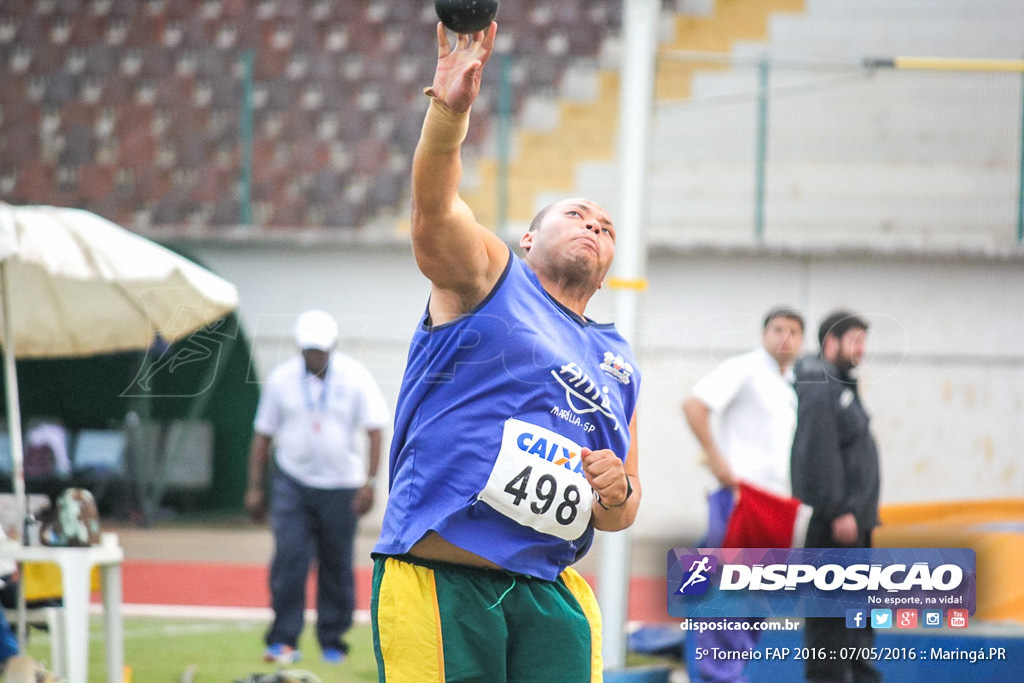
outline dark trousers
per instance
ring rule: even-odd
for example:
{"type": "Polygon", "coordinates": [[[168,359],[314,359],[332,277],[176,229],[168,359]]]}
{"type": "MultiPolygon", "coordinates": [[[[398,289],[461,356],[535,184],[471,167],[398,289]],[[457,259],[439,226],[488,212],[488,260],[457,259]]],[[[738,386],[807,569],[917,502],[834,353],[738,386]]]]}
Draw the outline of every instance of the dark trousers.
{"type": "MultiPolygon", "coordinates": [[[[725,658],[703,657],[698,660],[695,655],[698,648],[715,651],[732,652],[749,652],[756,648],[763,632],[756,630],[710,630],[688,633],[686,639],[686,655],[690,663],[688,673],[694,683],[745,683],[749,680],[745,677],[746,660],[725,658]]],[[[702,547],[721,547],[726,533],[735,498],[730,488],[722,488],[712,493],[708,499],[709,507],[707,535],[697,544],[702,547]]],[[[738,626],[745,624],[754,625],[765,620],[761,618],[703,618],[705,622],[720,622],[723,626],[732,621],[738,626]]]]}
{"type": "Polygon", "coordinates": [[[312,560],[318,563],[316,607],[317,611],[316,636],[321,648],[333,647],[348,651],[342,636],[351,627],[354,604],[353,549],[357,519],[352,507],[357,489],[319,489],[303,486],[278,470],[274,475],[271,493],[270,520],[275,542],[275,551],[270,570],[270,587],[274,619],[265,637],[266,644],[281,643],[295,647],[304,625],[304,612],[306,601],[306,584],[312,560]]]}
{"type": "Polygon", "coordinates": [[[847,628],[845,618],[806,618],[804,624],[804,644],[809,649],[823,648],[827,651],[837,653],[835,660],[829,657],[818,659],[810,657],[805,660],[805,675],[808,683],[876,683],[882,680],[881,674],[868,658],[842,660],[838,654],[841,648],[871,648],[874,644],[874,633],[870,626],[860,629],[847,628]]]}
{"type": "MultiPolygon", "coordinates": [[[[804,619],[804,643],[807,648],[824,648],[827,652],[837,652],[836,658],[827,657],[822,659],[810,657],[805,660],[805,676],[808,683],[876,683],[882,680],[881,674],[869,658],[843,659],[838,656],[840,648],[871,648],[874,644],[874,633],[869,624],[863,629],[847,628],[845,618],[809,618],[804,619]]],[[[808,529],[807,546],[817,548],[840,547],[832,540],[830,520],[813,519],[808,529]]],[[[871,547],[871,529],[862,533],[858,547],[871,547]]]]}

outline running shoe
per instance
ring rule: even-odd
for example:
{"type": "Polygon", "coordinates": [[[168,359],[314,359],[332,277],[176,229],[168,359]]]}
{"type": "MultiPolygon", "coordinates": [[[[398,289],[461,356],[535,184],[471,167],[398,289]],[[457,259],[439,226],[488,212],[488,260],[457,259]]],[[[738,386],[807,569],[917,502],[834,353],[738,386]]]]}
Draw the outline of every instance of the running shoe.
{"type": "Polygon", "coordinates": [[[264,661],[281,664],[291,664],[301,661],[301,652],[288,645],[279,643],[275,643],[267,647],[263,656],[264,661]]]}

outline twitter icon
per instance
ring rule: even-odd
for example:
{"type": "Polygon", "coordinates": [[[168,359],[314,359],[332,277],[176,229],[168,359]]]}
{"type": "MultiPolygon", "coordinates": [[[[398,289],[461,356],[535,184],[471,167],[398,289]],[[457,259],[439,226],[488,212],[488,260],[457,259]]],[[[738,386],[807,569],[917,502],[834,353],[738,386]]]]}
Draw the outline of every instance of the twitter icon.
{"type": "Polygon", "coordinates": [[[892,611],[889,609],[871,609],[871,624],[873,628],[880,629],[887,629],[892,628],[892,611]]]}

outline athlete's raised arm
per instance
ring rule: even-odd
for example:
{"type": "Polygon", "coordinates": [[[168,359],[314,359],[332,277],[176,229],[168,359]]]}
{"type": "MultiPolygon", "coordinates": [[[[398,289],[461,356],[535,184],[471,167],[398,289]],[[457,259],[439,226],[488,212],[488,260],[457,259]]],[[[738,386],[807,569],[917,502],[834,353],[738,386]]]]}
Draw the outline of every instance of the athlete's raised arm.
{"type": "Polygon", "coordinates": [[[432,86],[428,91],[430,103],[413,161],[412,174],[412,233],[414,252],[419,268],[433,284],[430,307],[432,322],[436,324],[445,322],[470,310],[485,297],[497,281],[508,259],[508,247],[492,232],[478,223],[471,209],[458,194],[462,173],[461,147],[468,128],[471,108],[479,92],[483,68],[492,53],[497,26],[494,22],[485,30],[470,35],[458,34],[453,48],[443,24],[437,24],[438,58],[432,86]]]}

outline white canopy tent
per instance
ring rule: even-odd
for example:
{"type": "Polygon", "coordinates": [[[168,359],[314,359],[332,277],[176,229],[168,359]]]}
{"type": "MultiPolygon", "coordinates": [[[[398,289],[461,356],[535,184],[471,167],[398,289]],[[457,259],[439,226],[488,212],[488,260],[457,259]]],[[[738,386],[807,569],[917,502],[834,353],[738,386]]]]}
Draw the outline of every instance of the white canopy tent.
{"type": "Polygon", "coordinates": [[[99,216],[83,210],[45,206],[14,206],[0,202],[0,323],[14,492],[20,515],[25,512],[25,489],[20,405],[15,360],[19,358],[64,358],[149,348],[157,335],[170,344],[232,312],[239,305],[236,286],[164,247],[128,231],[99,216]]]}

